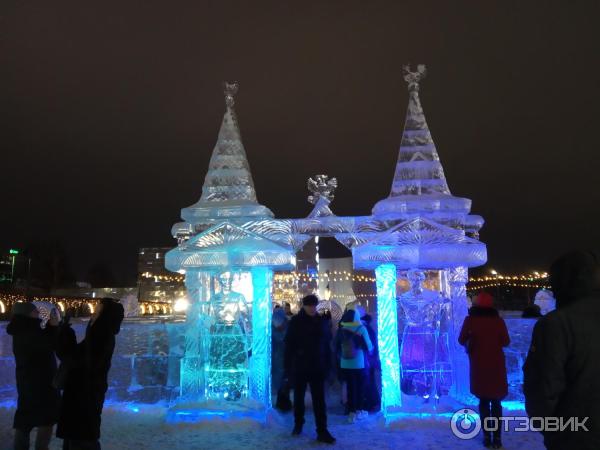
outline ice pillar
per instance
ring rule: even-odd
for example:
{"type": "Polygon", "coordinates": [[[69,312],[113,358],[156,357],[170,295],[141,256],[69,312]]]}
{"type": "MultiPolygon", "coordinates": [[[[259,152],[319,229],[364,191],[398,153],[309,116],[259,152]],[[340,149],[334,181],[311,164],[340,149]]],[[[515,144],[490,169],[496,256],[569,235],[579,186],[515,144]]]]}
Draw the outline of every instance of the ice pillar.
{"type": "Polygon", "coordinates": [[[382,408],[384,416],[401,406],[400,381],[400,367],[396,298],[396,267],[392,264],[383,264],[375,268],[377,293],[377,310],[378,340],[381,366],[382,388],[382,408]]]}
{"type": "Polygon", "coordinates": [[[449,271],[449,281],[451,294],[452,314],[452,323],[449,346],[451,350],[451,359],[453,375],[453,382],[451,394],[455,398],[463,402],[469,402],[471,396],[469,382],[469,363],[465,348],[458,343],[458,338],[464,320],[468,313],[468,306],[466,292],[466,284],[468,280],[468,269],[465,267],[458,267],[449,271]]]}
{"type": "Polygon", "coordinates": [[[252,326],[253,334],[250,379],[250,394],[251,398],[269,408],[271,404],[271,321],[272,317],[271,306],[272,269],[265,267],[255,267],[251,269],[254,296],[252,310],[252,326]]]}
{"type": "Polygon", "coordinates": [[[205,396],[205,377],[206,347],[208,336],[204,324],[204,320],[209,293],[209,286],[210,274],[202,271],[190,270],[186,273],[185,282],[191,306],[187,312],[185,339],[185,352],[180,364],[180,396],[190,400],[197,401],[205,396]]]}

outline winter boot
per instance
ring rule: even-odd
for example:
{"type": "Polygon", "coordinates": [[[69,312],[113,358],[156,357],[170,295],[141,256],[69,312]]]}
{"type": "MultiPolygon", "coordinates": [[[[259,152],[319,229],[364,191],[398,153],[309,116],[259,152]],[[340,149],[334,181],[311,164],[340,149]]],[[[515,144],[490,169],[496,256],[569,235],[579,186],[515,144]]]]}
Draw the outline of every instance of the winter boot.
{"type": "Polygon", "coordinates": [[[276,403],[275,408],[282,412],[288,412],[294,408],[290,399],[290,390],[286,388],[282,388],[278,390],[276,403]]]}
{"type": "Polygon", "coordinates": [[[317,441],[329,444],[334,444],[337,440],[330,434],[328,430],[325,430],[317,433],[317,441]]]}
{"type": "Polygon", "coordinates": [[[492,442],[492,448],[495,449],[501,449],[502,447],[501,437],[500,433],[494,433],[493,439],[492,442]]]}
{"type": "Polygon", "coordinates": [[[484,431],[483,447],[490,448],[492,447],[492,443],[491,432],[489,431],[484,431]]]}
{"type": "Polygon", "coordinates": [[[293,436],[296,436],[301,434],[303,429],[303,424],[301,423],[296,423],[294,426],[292,433],[293,436]]]}

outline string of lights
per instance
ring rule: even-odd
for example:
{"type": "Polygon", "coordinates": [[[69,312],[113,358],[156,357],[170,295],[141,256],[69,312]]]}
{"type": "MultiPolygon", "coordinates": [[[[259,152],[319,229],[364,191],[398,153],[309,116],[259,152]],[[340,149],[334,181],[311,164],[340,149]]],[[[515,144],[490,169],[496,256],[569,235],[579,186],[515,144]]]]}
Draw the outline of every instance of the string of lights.
{"type": "Polygon", "coordinates": [[[526,281],[530,281],[546,279],[548,278],[548,273],[541,273],[535,272],[532,274],[508,275],[497,274],[490,276],[485,276],[470,278],[468,282],[483,282],[499,280],[511,280],[518,281],[516,280],[526,281]]]}
{"type": "MultiPolygon", "coordinates": [[[[297,272],[275,273],[273,278],[275,290],[273,296],[276,301],[295,299],[298,297],[297,282],[309,283],[345,281],[375,283],[376,278],[343,270],[319,274],[306,272],[297,272]]],[[[532,272],[534,273],[510,275],[502,274],[492,271],[491,275],[481,276],[470,278],[466,289],[470,292],[488,288],[506,287],[521,288],[549,289],[547,272],[532,272]]],[[[82,310],[88,313],[92,313],[99,299],[87,298],[49,296],[34,296],[33,300],[53,303],[63,312],[71,309],[82,310]]],[[[171,302],[139,301],[140,313],[144,315],[153,314],[167,314],[172,312],[171,302]]],[[[20,294],[0,293],[0,314],[4,314],[10,311],[13,303],[27,301],[26,296],[20,294]]],[[[140,275],[147,279],[169,282],[183,282],[185,278],[183,275],[158,275],[146,272],[140,275]]],[[[375,298],[376,294],[359,293],[355,295],[334,295],[337,299],[364,298],[375,298]]]]}
{"type": "MultiPolygon", "coordinates": [[[[275,273],[273,277],[277,280],[296,281],[332,281],[336,282],[339,281],[367,282],[374,283],[376,278],[359,274],[355,274],[345,270],[343,271],[332,271],[328,273],[318,274],[314,274],[303,272],[275,273]]],[[[183,282],[185,278],[183,275],[160,275],[147,272],[141,274],[141,278],[151,279],[155,279],[155,281],[178,282],[183,282]]]]}
{"type": "MultiPolygon", "coordinates": [[[[347,271],[332,271],[328,273],[317,274],[304,272],[274,273],[274,280],[280,282],[284,281],[288,282],[301,281],[346,281],[375,283],[376,279],[372,277],[347,271]]],[[[548,278],[548,274],[544,272],[534,272],[530,274],[506,275],[497,273],[487,276],[474,277],[469,279],[469,283],[485,282],[497,280],[532,281],[546,279],[548,278]]],[[[147,272],[140,274],[144,278],[150,279],[154,278],[156,281],[183,282],[185,278],[183,275],[159,275],[147,272]]]]}
{"type": "Polygon", "coordinates": [[[521,288],[550,289],[548,282],[548,273],[535,271],[529,274],[523,274],[511,275],[501,274],[492,270],[490,275],[470,278],[467,290],[470,292],[488,288],[498,288],[502,287],[521,288]]]}
{"type": "MultiPolygon", "coordinates": [[[[68,297],[46,296],[34,296],[31,300],[36,301],[45,302],[54,304],[63,313],[75,310],[80,310],[83,315],[92,314],[100,298],[84,298],[68,297]]],[[[167,302],[151,302],[139,301],[140,312],[142,315],[163,314],[169,314],[173,311],[171,304],[167,302]]],[[[24,295],[18,294],[0,293],[0,314],[4,314],[10,312],[13,304],[20,302],[26,302],[28,298],[24,295]]]]}
{"type": "Polygon", "coordinates": [[[487,284],[483,284],[475,286],[471,286],[468,288],[469,290],[486,288],[497,287],[520,287],[531,288],[550,289],[549,285],[536,284],[514,283],[491,283],[487,284]]]}

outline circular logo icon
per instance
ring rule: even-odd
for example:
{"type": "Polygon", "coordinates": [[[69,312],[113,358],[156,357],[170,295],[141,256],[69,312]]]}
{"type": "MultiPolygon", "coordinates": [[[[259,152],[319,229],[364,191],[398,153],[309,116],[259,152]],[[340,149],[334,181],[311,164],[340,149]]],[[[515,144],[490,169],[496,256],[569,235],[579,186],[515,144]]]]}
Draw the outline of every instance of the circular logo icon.
{"type": "Polygon", "coordinates": [[[479,432],[481,428],[481,422],[479,416],[474,410],[467,408],[456,411],[453,415],[450,423],[453,434],[460,439],[465,440],[474,438],[479,432]]]}

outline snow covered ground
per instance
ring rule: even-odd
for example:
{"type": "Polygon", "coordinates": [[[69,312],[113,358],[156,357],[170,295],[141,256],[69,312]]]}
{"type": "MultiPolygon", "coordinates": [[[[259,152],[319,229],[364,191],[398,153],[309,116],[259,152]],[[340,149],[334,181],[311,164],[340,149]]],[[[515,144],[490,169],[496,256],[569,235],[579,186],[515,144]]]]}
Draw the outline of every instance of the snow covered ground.
{"type": "MultiPolygon", "coordinates": [[[[330,446],[316,442],[312,415],[308,415],[303,435],[298,437],[290,436],[293,420],[291,414],[271,413],[266,425],[247,420],[226,421],[221,419],[213,419],[196,424],[180,423],[174,424],[165,422],[166,408],[147,405],[127,408],[121,405],[106,407],[103,416],[101,444],[105,450],[134,450],[232,449],[246,449],[277,450],[318,448],[355,449],[365,450],[372,449],[482,449],[481,437],[466,441],[457,438],[450,432],[449,417],[421,419],[405,419],[385,427],[380,419],[373,417],[361,422],[351,425],[346,422],[346,417],[338,413],[329,415],[330,430],[337,439],[336,445],[330,446]]],[[[511,450],[525,448],[529,450],[543,449],[541,434],[532,432],[508,432],[503,435],[504,447],[511,450]]],[[[11,449],[13,408],[0,407],[0,449],[11,449]]],[[[50,449],[61,449],[61,441],[54,439],[50,449]]]]}

